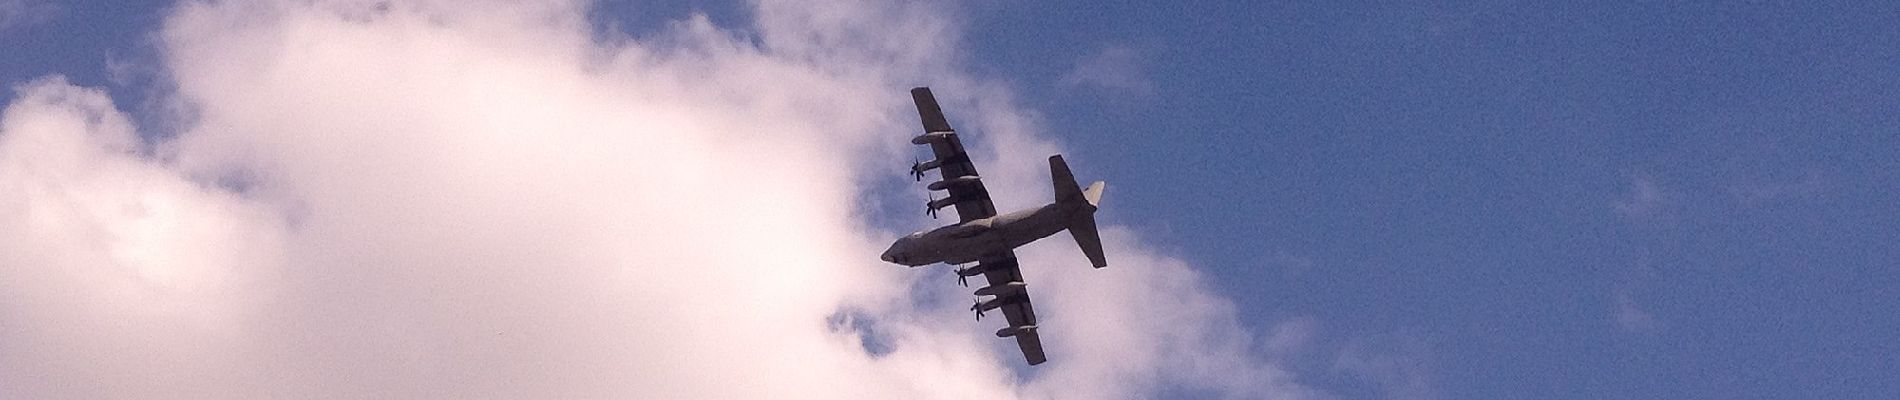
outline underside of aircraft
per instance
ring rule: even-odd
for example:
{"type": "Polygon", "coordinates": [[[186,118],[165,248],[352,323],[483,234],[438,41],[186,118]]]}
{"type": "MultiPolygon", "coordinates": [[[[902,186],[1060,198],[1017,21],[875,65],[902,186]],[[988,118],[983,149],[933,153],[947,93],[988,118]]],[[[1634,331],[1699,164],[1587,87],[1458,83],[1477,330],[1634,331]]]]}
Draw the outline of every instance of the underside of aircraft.
{"type": "Polygon", "coordinates": [[[920,87],[910,90],[923,124],[924,133],[911,139],[912,144],[929,146],[935,158],[914,163],[909,173],[920,182],[931,169],[938,172],[940,179],[927,185],[928,190],[948,192],[942,199],[933,197],[926,205],[926,212],[935,219],[939,209],[954,208],[959,223],[901,237],[880,257],[885,261],[913,267],[938,263],[964,265],[955,270],[959,283],[967,286],[967,277],[982,275],[989,284],[973,292],[978,298],[971,307],[979,320],[990,310],[1000,310],[1009,324],[995,335],[1015,338],[1030,366],[1046,361],[1037,330],[1037,321],[1013,249],[1066,229],[1095,269],[1107,266],[1094,218],[1105,184],[1098,180],[1085,188],[1079,185],[1061,155],[1053,155],[1049,159],[1055,201],[1044,206],[999,215],[957,133],[951,128],[929,88],[920,87]]]}

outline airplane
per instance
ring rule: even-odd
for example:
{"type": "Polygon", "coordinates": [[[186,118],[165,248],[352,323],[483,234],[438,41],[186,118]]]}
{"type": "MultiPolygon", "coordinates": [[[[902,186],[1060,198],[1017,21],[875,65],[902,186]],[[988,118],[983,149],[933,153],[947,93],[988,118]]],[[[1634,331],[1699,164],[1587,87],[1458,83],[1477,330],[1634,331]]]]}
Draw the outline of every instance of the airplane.
{"type": "Polygon", "coordinates": [[[913,162],[909,174],[920,182],[927,170],[937,170],[941,179],[926,186],[931,191],[948,191],[943,199],[932,198],[926,205],[927,214],[935,218],[939,209],[954,206],[959,218],[957,224],[911,234],[898,239],[880,256],[883,261],[911,267],[943,263],[955,265],[975,263],[955,270],[959,284],[966,286],[968,276],[983,275],[990,285],[974,291],[978,298],[971,307],[980,321],[986,311],[1000,309],[1009,325],[995,333],[1000,338],[1015,338],[1029,365],[1037,365],[1046,361],[1037,330],[1036,320],[1013,249],[1066,230],[1096,269],[1107,266],[1093,215],[1097,209],[1106,183],[1097,181],[1084,188],[1080,187],[1060,154],[1049,157],[1055,201],[1040,207],[999,215],[958,137],[947,121],[929,88],[920,86],[910,91],[922,120],[925,133],[910,140],[913,144],[928,145],[936,157],[929,162],[913,162]]]}

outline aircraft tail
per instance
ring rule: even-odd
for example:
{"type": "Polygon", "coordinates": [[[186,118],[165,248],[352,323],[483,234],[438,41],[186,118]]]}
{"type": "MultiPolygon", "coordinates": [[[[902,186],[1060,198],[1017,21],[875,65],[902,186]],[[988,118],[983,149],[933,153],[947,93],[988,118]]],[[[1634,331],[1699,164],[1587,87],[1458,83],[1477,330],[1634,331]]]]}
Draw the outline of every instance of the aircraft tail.
{"type": "Polygon", "coordinates": [[[1098,231],[1093,216],[1098,207],[1105,183],[1101,181],[1094,182],[1085,189],[1079,187],[1072,173],[1060,155],[1054,155],[1049,158],[1056,200],[1056,204],[1069,205],[1072,211],[1067,229],[1072,237],[1095,268],[1105,267],[1106,263],[1098,231]]]}

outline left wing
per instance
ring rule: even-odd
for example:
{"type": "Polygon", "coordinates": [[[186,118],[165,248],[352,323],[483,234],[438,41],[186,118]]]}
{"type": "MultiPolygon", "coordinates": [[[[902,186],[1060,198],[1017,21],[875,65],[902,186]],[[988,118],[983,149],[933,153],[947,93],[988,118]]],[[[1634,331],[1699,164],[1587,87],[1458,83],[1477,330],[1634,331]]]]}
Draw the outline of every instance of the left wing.
{"type": "Polygon", "coordinates": [[[959,223],[990,217],[997,214],[989,195],[955,132],[950,126],[928,87],[921,87],[910,90],[922,121],[925,133],[912,139],[913,144],[929,144],[936,159],[912,165],[912,175],[921,181],[924,171],[937,168],[942,179],[929,185],[931,190],[947,190],[947,198],[932,200],[926,207],[933,218],[938,209],[954,205],[959,216],[959,223]]]}
{"type": "MultiPolygon", "coordinates": [[[[979,296],[995,296],[990,300],[980,302],[972,307],[980,310],[992,308],[1001,310],[1009,325],[996,333],[1000,337],[1014,336],[1029,365],[1038,365],[1046,360],[1037,332],[1036,317],[1022,278],[1017,260],[1012,251],[1006,251],[997,257],[980,261],[973,269],[981,271],[991,285],[977,290],[979,296]]],[[[979,310],[979,320],[982,314],[979,310]]]]}

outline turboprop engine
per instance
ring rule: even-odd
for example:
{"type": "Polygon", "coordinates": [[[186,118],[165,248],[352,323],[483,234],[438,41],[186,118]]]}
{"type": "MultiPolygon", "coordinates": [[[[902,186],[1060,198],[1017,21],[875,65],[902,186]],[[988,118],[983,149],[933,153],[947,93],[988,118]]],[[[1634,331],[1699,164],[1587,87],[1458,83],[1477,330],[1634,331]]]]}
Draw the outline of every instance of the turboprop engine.
{"type": "Polygon", "coordinates": [[[959,153],[950,157],[939,159],[934,159],[930,161],[914,161],[910,171],[911,176],[917,181],[921,181],[925,172],[931,170],[939,168],[946,164],[965,162],[969,161],[968,155],[963,153],[959,153]]]}
{"type": "Polygon", "coordinates": [[[911,141],[912,144],[929,144],[943,141],[948,139],[955,132],[951,131],[938,131],[934,132],[930,132],[914,137],[911,141]]]}
{"type": "Polygon", "coordinates": [[[945,190],[954,185],[958,185],[971,184],[980,182],[980,177],[973,175],[965,175],[931,183],[926,187],[930,190],[945,190]]]}
{"type": "Polygon", "coordinates": [[[1038,328],[1034,325],[1024,325],[1022,326],[1015,326],[1003,328],[996,332],[996,336],[1005,338],[1015,336],[1019,334],[1028,333],[1032,332],[1038,328]]]}
{"type": "Polygon", "coordinates": [[[976,312],[979,321],[985,311],[1016,303],[1022,302],[1026,300],[1025,294],[1026,284],[1019,281],[1012,281],[985,287],[977,289],[974,294],[978,296],[994,296],[989,300],[979,300],[972,306],[972,310],[976,312]]]}
{"type": "Polygon", "coordinates": [[[1016,281],[1012,282],[1006,282],[998,285],[994,285],[977,289],[974,294],[978,296],[990,296],[1003,297],[1023,293],[1026,287],[1025,282],[1016,281]]]}
{"type": "Polygon", "coordinates": [[[954,196],[948,196],[942,199],[931,199],[927,204],[927,214],[934,219],[937,218],[937,210],[954,205],[962,200],[954,196]]]}

